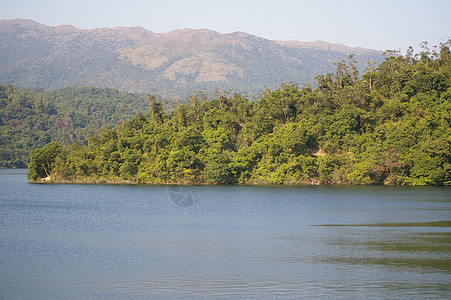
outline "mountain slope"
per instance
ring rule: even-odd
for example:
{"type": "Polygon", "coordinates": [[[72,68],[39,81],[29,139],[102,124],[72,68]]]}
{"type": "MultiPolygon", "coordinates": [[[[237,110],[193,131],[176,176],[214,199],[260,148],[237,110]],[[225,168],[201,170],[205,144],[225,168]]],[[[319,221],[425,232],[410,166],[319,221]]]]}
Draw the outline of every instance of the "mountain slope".
{"type": "Polygon", "coordinates": [[[150,105],[146,95],[121,92],[110,88],[102,89],[91,87],[70,87],[54,91],[48,92],[42,90],[17,88],[13,86],[0,84],[0,168],[9,167],[26,167],[30,151],[37,147],[41,147],[52,141],[57,141],[63,143],[85,143],[89,134],[94,134],[103,126],[114,126],[126,119],[132,118],[139,112],[144,114],[150,110],[150,105]]]}
{"type": "Polygon", "coordinates": [[[240,32],[224,34],[205,29],[183,29],[161,34],[152,32],[141,27],[126,28],[122,27],[84,30],[68,25],[51,27],[29,20],[15,19],[17,20],[0,20],[0,65],[2,69],[0,76],[0,82],[27,87],[37,87],[51,90],[76,85],[92,85],[100,87],[111,87],[126,91],[159,93],[164,96],[184,96],[194,90],[208,90],[232,88],[247,93],[256,93],[264,87],[275,87],[284,81],[311,82],[316,74],[322,74],[335,70],[334,62],[341,57],[346,57],[351,53],[355,53],[360,69],[365,69],[365,61],[372,59],[377,63],[382,61],[382,53],[377,51],[318,42],[312,43],[273,41],[240,32]]]}

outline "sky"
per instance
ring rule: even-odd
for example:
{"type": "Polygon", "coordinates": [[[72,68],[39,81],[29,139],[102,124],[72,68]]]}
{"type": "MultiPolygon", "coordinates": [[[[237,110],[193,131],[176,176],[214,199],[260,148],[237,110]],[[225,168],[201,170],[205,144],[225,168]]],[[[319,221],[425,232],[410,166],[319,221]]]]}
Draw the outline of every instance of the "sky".
{"type": "Polygon", "coordinates": [[[241,31],[261,37],[273,40],[323,41],[342,44],[353,47],[361,47],[379,50],[399,50],[403,52],[412,45],[416,52],[420,52],[420,43],[426,41],[432,46],[448,40],[451,36],[451,0],[309,0],[275,0],[271,1],[263,0],[162,0],[71,0],[0,0],[0,19],[12,19],[19,18],[30,19],[51,26],[67,24],[84,29],[124,26],[141,26],[157,33],[163,33],[182,28],[206,28],[222,33],[241,31]]]}

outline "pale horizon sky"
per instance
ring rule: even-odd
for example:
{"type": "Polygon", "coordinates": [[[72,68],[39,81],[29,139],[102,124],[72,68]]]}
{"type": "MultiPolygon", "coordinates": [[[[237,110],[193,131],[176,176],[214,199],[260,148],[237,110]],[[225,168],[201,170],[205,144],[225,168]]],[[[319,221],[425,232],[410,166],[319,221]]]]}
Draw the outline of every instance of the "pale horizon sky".
{"type": "Polygon", "coordinates": [[[404,52],[411,45],[419,53],[421,41],[428,41],[430,47],[446,41],[451,37],[451,0],[346,0],[336,1],[326,0],[308,1],[280,0],[276,1],[256,0],[230,0],[226,1],[200,0],[183,1],[179,0],[150,1],[136,0],[80,0],[76,1],[56,0],[0,0],[0,19],[12,19],[19,18],[30,19],[51,26],[68,24],[85,29],[124,26],[141,26],[154,32],[161,33],[183,28],[205,28],[224,33],[240,31],[273,40],[323,41],[343,44],[347,46],[369,48],[379,50],[400,50],[404,52]]]}

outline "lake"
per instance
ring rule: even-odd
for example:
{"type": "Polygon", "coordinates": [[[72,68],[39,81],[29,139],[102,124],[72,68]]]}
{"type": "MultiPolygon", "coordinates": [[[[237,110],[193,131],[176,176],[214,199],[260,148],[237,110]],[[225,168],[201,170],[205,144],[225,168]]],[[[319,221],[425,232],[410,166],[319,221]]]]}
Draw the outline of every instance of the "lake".
{"type": "Polygon", "coordinates": [[[323,186],[209,186],[193,187],[134,185],[99,185],[35,184],[27,183],[25,170],[0,169],[0,299],[218,299],[337,298],[367,298],[451,299],[451,187],[323,186]]]}

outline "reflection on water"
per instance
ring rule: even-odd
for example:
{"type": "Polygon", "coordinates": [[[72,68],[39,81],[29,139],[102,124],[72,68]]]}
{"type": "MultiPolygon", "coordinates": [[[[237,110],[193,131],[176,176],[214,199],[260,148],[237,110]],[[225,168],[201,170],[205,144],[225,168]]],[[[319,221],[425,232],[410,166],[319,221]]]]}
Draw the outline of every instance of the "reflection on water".
{"type": "Polygon", "coordinates": [[[335,257],[329,257],[326,261],[340,263],[357,265],[362,264],[366,265],[393,266],[399,266],[412,268],[416,268],[418,272],[435,270],[451,273],[451,259],[450,255],[451,245],[451,233],[447,232],[445,233],[437,233],[401,234],[395,237],[390,233],[390,240],[384,240],[379,237],[376,239],[371,239],[340,238],[335,241],[329,242],[333,245],[340,247],[343,251],[342,255],[335,257]]]}
{"type": "Polygon", "coordinates": [[[395,223],[391,223],[369,224],[336,224],[316,225],[317,226],[328,226],[349,227],[451,227],[451,221],[437,221],[433,222],[417,222],[395,223]]]}
{"type": "Polygon", "coordinates": [[[193,189],[160,186],[28,184],[23,170],[0,170],[0,299],[66,299],[95,298],[124,299],[173,298],[177,299],[220,298],[331,298],[449,298],[451,293],[451,214],[450,188],[316,186],[292,187],[236,187],[206,186],[196,193],[195,201],[184,206],[179,204],[193,189]]]}

